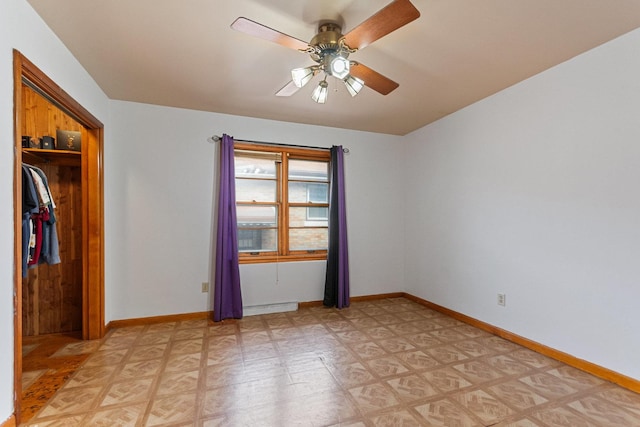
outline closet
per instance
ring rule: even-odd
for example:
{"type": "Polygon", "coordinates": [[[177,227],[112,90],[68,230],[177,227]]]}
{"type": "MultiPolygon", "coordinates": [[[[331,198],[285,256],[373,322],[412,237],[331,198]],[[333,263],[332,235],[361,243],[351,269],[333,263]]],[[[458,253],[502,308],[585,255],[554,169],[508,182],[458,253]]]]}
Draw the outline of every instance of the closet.
{"type": "MultiPolygon", "coordinates": [[[[22,328],[23,336],[33,336],[56,333],[82,331],[82,229],[81,152],[57,149],[22,148],[22,164],[37,166],[47,177],[51,195],[56,206],[53,210],[56,220],[55,226],[58,234],[58,248],[61,262],[57,264],[40,263],[27,270],[27,274],[22,280],[22,328]]],[[[23,82],[22,92],[23,118],[21,135],[29,136],[37,141],[44,136],[56,135],[57,128],[84,133],[86,138],[86,130],[71,117],[23,82]]]]}
{"type": "MultiPolygon", "coordinates": [[[[103,167],[102,162],[103,140],[103,124],[18,51],[14,51],[15,156],[14,161],[14,266],[15,316],[14,320],[15,378],[16,396],[20,396],[21,384],[22,337],[73,332],[80,333],[83,339],[101,339],[105,332],[104,307],[103,167]],[[51,265],[42,262],[23,273],[22,262],[22,164],[34,165],[45,173],[54,202],[60,263],[51,265]],[[35,147],[23,147],[22,136],[30,136],[35,142],[46,135],[56,138],[58,130],[78,132],[81,140],[80,146],[69,149],[58,142],[58,148],[46,149],[35,147]]],[[[20,401],[16,400],[16,413],[19,414],[20,401]]]]}

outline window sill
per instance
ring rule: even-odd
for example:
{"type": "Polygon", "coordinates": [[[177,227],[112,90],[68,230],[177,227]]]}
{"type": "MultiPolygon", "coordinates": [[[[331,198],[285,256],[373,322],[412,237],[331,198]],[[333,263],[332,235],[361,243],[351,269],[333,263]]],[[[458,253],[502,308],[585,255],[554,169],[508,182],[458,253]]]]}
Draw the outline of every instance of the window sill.
{"type": "Polygon", "coordinates": [[[321,253],[305,254],[299,254],[283,256],[267,255],[243,256],[239,256],[239,264],[273,263],[280,262],[312,261],[326,261],[327,257],[326,251],[321,253]]]}

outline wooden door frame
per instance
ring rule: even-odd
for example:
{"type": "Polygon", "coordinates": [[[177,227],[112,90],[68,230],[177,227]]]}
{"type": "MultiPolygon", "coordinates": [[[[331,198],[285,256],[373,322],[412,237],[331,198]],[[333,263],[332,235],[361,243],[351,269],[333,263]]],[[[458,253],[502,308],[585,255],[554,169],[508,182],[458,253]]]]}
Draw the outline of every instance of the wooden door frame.
{"type": "Polygon", "coordinates": [[[104,237],[103,148],[104,125],[18,51],[14,49],[13,54],[14,78],[14,270],[14,406],[17,425],[20,421],[20,411],[22,364],[22,219],[21,211],[22,197],[22,153],[21,133],[23,116],[22,93],[23,80],[27,80],[30,84],[59,107],[67,112],[87,129],[88,138],[81,148],[82,188],[82,271],[82,339],[98,339],[103,337],[105,331],[104,308],[104,237]]]}

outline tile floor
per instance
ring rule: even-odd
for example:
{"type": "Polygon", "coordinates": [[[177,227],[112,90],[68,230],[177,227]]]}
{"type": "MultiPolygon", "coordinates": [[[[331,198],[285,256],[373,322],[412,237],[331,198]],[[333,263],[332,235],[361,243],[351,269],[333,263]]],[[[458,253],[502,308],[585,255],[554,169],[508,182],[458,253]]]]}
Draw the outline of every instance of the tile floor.
{"type": "Polygon", "coordinates": [[[328,426],[456,426],[549,427],[640,426],[640,396],[400,297],[352,304],[348,309],[305,308],[295,312],[255,316],[222,324],[199,321],[174,322],[112,330],[100,343],[99,347],[25,426],[328,426]]]}

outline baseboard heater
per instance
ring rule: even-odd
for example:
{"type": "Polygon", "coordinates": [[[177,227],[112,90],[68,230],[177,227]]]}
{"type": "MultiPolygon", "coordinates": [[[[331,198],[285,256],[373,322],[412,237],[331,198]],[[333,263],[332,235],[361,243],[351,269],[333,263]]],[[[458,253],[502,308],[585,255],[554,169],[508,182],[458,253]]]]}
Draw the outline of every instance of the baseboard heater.
{"type": "Polygon", "coordinates": [[[298,309],[298,302],[288,302],[286,303],[279,303],[260,305],[251,306],[247,306],[243,307],[243,316],[249,316],[265,314],[278,313],[284,312],[295,311],[298,309]]]}

